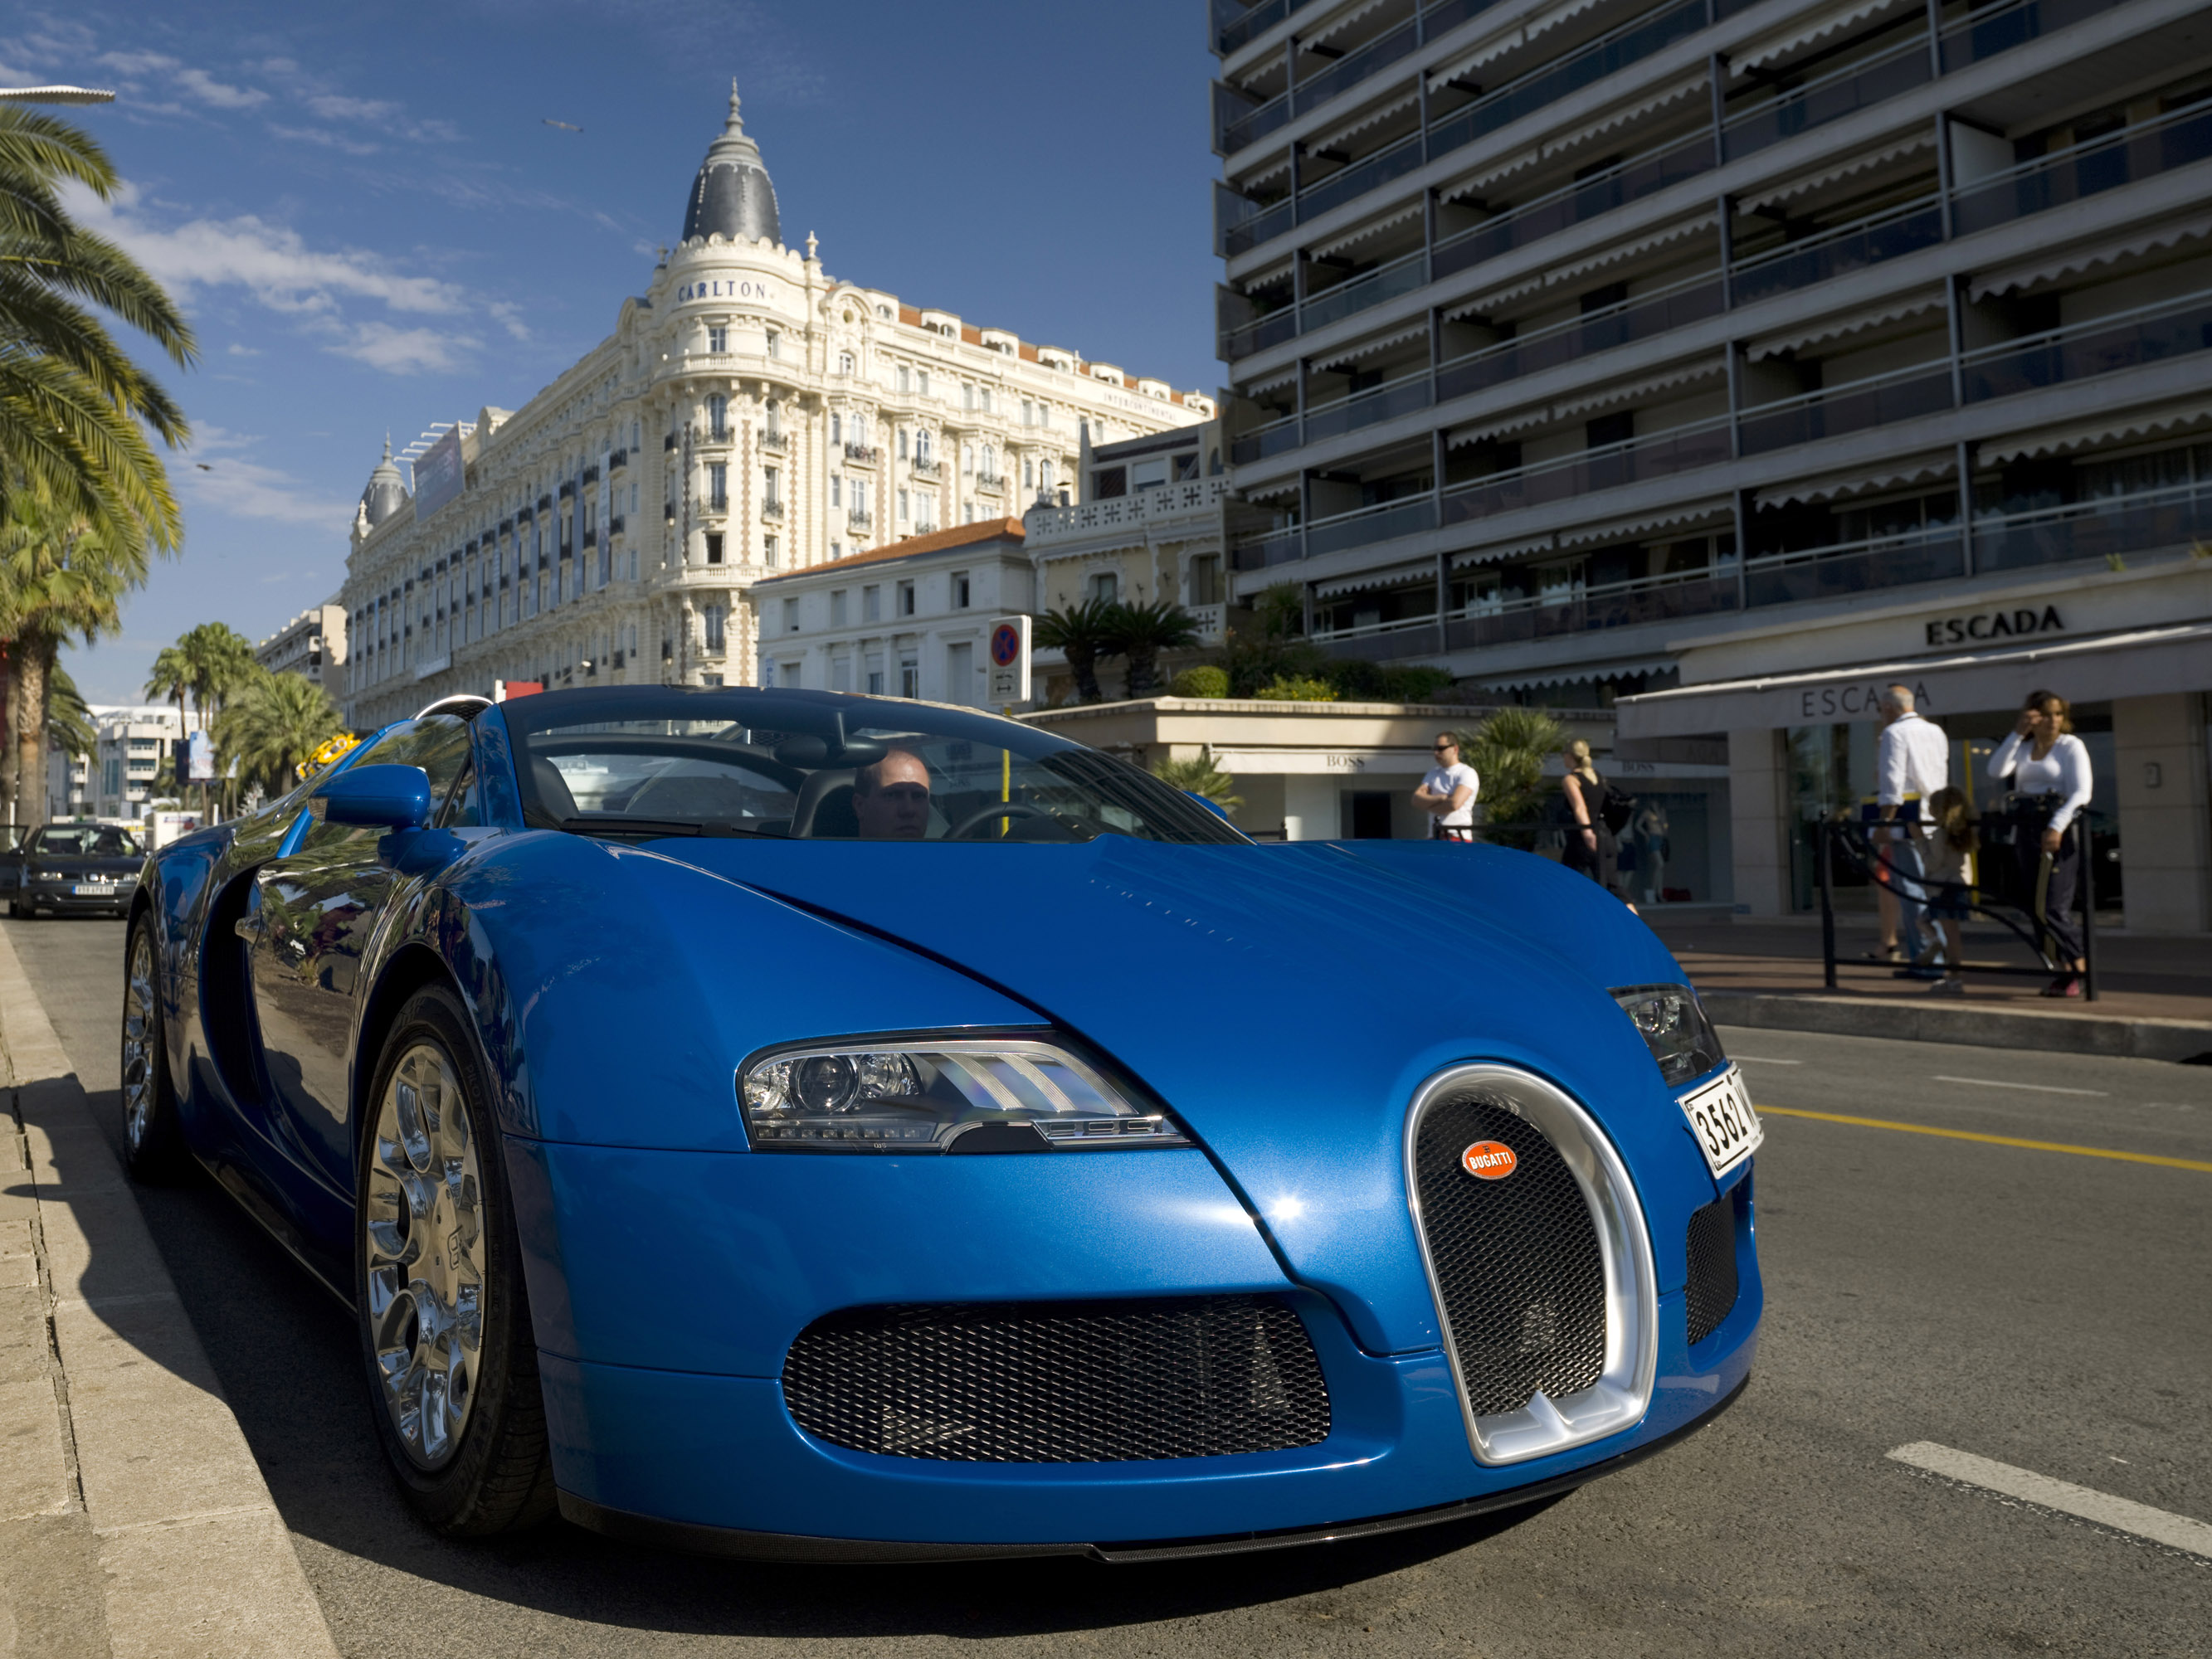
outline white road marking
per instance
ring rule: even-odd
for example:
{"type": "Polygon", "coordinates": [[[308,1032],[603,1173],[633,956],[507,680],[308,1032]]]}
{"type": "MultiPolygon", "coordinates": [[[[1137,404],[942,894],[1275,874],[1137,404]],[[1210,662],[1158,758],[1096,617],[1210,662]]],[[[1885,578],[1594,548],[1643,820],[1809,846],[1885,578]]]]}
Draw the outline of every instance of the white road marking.
{"type": "Polygon", "coordinates": [[[1949,1076],[1936,1074],[1934,1080],[1953,1083],[2079,1097],[2109,1097],[2107,1091],[2019,1083],[2002,1080],[1949,1076]]]}
{"type": "Polygon", "coordinates": [[[2212,1525],[1938,1444],[1923,1442],[1899,1446],[1887,1454],[1888,1458],[1960,1482],[1978,1486],[2212,1560],[2212,1525]]]}
{"type": "Polygon", "coordinates": [[[1739,1061],[1750,1061],[1753,1063],[1790,1066],[1798,1066],[1806,1063],[1802,1060],[1747,1055],[1740,1054],[1729,1057],[1739,1061]]]}

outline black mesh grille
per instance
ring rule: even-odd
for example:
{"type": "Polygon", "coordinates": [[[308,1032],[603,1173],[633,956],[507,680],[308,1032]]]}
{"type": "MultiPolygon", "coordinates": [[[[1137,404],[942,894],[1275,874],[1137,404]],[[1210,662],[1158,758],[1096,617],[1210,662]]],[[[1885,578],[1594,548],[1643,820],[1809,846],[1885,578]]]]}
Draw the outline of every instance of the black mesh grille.
{"type": "Polygon", "coordinates": [[[1468,1097],[1441,1102],[1425,1113],[1416,1139],[1414,1163],[1424,1231],[1471,1408],[1478,1416],[1518,1410],[1540,1389],[1555,1399],[1595,1385],[1603,1372],[1607,1332],[1605,1270],[1595,1224],[1577,1182],[1547,1138],[1528,1121],[1487,1100],[1468,1097]],[[1462,1167],[1462,1152],[1484,1139],[1504,1142],[1516,1156],[1512,1174],[1494,1182],[1471,1176],[1462,1167]]]}
{"type": "Polygon", "coordinates": [[[1289,1307],[1265,1297],[1226,1296],[1137,1301],[892,1306],[850,1310],[821,1318],[801,1333],[787,1356],[781,1383],[791,1415],[807,1431],[834,1444],[871,1452],[950,1461],[1054,1462],[1176,1458],[1271,1450],[1315,1444],[1329,1434],[1330,1401],[1310,1337],[1289,1307]]]}
{"type": "Polygon", "coordinates": [[[1693,1212],[1687,1227],[1687,1340],[1694,1346],[1720,1325],[1735,1304],[1739,1291],[1735,1239],[1735,1194],[1728,1194],[1693,1212]]]}

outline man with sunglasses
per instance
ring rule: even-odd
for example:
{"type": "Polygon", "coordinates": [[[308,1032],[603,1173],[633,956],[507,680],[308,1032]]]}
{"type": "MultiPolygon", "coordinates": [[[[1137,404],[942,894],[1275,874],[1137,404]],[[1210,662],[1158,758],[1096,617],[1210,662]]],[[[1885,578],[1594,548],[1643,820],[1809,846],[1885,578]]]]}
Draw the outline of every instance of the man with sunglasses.
{"type": "Polygon", "coordinates": [[[1457,740],[1450,732],[1438,733],[1431,748],[1436,761],[1413,793],[1415,805],[1430,816],[1431,838],[1464,843],[1474,841],[1473,817],[1480,782],[1475,770],[1461,761],[1457,740]]]}

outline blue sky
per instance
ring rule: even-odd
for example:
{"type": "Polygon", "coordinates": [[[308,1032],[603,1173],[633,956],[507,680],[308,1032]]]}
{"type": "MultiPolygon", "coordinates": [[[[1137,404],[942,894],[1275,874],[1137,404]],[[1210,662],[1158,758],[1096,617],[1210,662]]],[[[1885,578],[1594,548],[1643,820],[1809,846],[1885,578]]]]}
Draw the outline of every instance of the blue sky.
{"type": "Polygon", "coordinates": [[[187,514],[187,544],[127,606],[125,635],[66,659],[91,701],[136,701],[155,652],[194,623],[220,618],[257,640],[339,586],[352,508],[388,428],[400,447],[430,424],[521,404],[611,329],[622,297],[646,285],[657,246],[676,237],[692,171],[722,121],[731,75],[777,186],[787,239],[817,234],[828,271],[1192,388],[1214,390],[1211,293],[1204,0],[957,0],[951,5],[754,3],[754,0],[462,0],[446,5],[0,6],[0,85],[64,81],[116,88],[115,105],[70,112],[108,148],[130,187],[121,201],[82,210],[167,281],[198,329],[204,356],[193,372],[164,371],[195,424],[194,449],[170,465],[187,514]]]}

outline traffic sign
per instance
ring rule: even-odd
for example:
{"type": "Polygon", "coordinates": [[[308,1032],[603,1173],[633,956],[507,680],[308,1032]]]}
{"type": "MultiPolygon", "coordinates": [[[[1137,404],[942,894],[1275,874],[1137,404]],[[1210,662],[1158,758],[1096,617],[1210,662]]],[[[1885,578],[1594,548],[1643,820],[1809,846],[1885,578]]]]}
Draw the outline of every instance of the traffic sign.
{"type": "Polygon", "coordinates": [[[988,702],[1002,706],[1030,701],[1031,695],[1031,617],[1025,615],[998,619],[992,623],[988,637],[988,702]]]}

